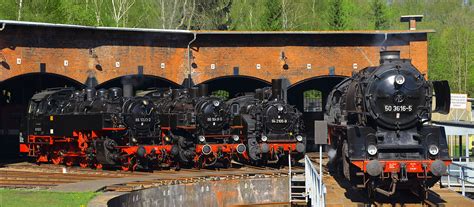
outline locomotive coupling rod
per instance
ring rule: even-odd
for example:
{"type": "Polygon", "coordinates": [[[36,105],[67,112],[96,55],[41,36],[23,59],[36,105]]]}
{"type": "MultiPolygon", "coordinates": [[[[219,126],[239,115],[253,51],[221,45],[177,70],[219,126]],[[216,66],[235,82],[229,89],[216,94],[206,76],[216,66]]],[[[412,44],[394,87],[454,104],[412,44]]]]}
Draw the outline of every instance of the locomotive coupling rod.
{"type": "Polygon", "coordinates": [[[389,197],[394,194],[396,190],[397,180],[398,179],[394,178],[392,180],[391,191],[389,192],[377,187],[376,189],[375,187],[375,191],[388,197],[389,197]]]}

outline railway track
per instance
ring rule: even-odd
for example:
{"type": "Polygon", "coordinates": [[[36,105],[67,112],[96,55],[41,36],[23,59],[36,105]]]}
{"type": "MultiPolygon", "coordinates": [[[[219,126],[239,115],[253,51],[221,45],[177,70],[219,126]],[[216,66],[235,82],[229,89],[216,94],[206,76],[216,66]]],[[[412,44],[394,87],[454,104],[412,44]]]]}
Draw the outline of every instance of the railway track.
{"type": "MultiPolygon", "coordinates": [[[[103,190],[110,191],[132,191],[155,186],[175,184],[189,183],[213,180],[220,180],[241,179],[255,177],[287,176],[288,168],[279,169],[267,167],[241,166],[231,168],[213,169],[182,169],[178,171],[172,170],[164,170],[149,172],[136,172],[86,169],[78,167],[68,167],[50,164],[37,165],[30,163],[17,163],[6,165],[0,169],[0,187],[17,188],[49,188],[63,184],[74,183],[85,181],[97,180],[98,182],[102,179],[133,177],[131,178],[153,177],[153,180],[141,181],[135,181],[117,185],[108,186],[103,190]]],[[[296,169],[304,170],[301,167],[296,169]]]]}

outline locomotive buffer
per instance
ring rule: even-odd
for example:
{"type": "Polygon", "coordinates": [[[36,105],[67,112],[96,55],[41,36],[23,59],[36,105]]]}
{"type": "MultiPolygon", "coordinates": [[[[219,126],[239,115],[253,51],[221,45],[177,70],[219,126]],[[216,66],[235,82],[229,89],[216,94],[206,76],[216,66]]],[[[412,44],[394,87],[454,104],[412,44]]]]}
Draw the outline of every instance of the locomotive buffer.
{"type": "Polygon", "coordinates": [[[292,171],[291,166],[291,154],[288,155],[289,165],[289,199],[292,204],[308,204],[309,201],[311,206],[325,206],[325,199],[326,189],[322,179],[322,146],[327,144],[328,137],[327,122],[323,121],[314,121],[314,128],[315,144],[319,146],[319,172],[317,171],[312,162],[306,154],[304,160],[305,169],[304,172],[298,171],[292,171]]]}

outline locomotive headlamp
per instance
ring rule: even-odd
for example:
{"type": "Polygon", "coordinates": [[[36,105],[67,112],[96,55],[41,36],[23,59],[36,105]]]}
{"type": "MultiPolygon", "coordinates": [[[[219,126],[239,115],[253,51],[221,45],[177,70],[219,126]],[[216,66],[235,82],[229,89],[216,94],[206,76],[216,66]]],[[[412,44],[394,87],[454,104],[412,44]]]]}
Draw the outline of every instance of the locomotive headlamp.
{"type": "Polygon", "coordinates": [[[435,145],[430,145],[428,149],[430,155],[434,155],[433,156],[438,154],[439,152],[439,148],[435,145]]]}
{"type": "Polygon", "coordinates": [[[396,75],[395,78],[395,83],[399,85],[400,85],[404,84],[405,80],[405,77],[402,75],[396,75]]]}
{"type": "Polygon", "coordinates": [[[282,105],[278,105],[277,108],[278,111],[283,111],[283,109],[284,109],[282,105]]]}
{"type": "Polygon", "coordinates": [[[142,102],[144,106],[145,104],[145,106],[149,104],[150,103],[146,100],[143,100],[142,102]]]}
{"type": "Polygon", "coordinates": [[[240,139],[238,135],[232,135],[232,139],[236,142],[240,140],[238,139],[240,139]]]}
{"type": "Polygon", "coordinates": [[[205,142],[205,140],[206,140],[204,136],[200,135],[201,136],[198,136],[199,141],[201,142],[205,142]]]}
{"type": "Polygon", "coordinates": [[[368,154],[373,156],[374,155],[377,153],[377,147],[374,145],[369,145],[367,149],[368,154]]]}
{"type": "Polygon", "coordinates": [[[264,135],[261,137],[261,139],[264,143],[265,142],[268,140],[268,137],[264,135]]]}
{"type": "Polygon", "coordinates": [[[214,106],[216,107],[220,105],[220,102],[216,100],[214,100],[213,103],[214,106]]]}
{"type": "Polygon", "coordinates": [[[302,142],[303,141],[303,137],[301,135],[297,135],[296,138],[297,141],[302,142]]]}

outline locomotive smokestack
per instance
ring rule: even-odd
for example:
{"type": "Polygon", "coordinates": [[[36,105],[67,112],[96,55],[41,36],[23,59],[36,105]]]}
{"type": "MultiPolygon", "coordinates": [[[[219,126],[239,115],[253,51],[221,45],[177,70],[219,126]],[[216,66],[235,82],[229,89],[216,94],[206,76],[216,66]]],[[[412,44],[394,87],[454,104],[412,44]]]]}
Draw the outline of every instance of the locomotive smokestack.
{"type": "Polygon", "coordinates": [[[386,61],[391,60],[400,59],[400,51],[381,51],[380,54],[380,64],[384,63],[386,61]]]}
{"type": "Polygon", "coordinates": [[[254,97],[259,100],[263,100],[264,98],[263,89],[257,89],[256,88],[254,97]]]}
{"type": "Polygon", "coordinates": [[[191,87],[190,89],[189,87],[189,93],[191,98],[195,98],[198,97],[199,93],[199,89],[195,87],[191,87]]]}
{"type": "Polygon", "coordinates": [[[281,99],[282,95],[282,79],[272,79],[272,99],[281,99]]]}
{"type": "Polygon", "coordinates": [[[124,97],[128,98],[133,97],[133,85],[132,78],[128,77],[124,77],[122,80],[123,90],[123,97],[124,97]]]}
{"type": "Polygon", "coordinates": [[[97,91],[93,88],[87,88],[86,91],[86,97],[88,101],[92,101],[95,96],[96,92],[97,91]]]}
{"type": "Polygon", "coordinates": [[[208,94],[208,85],[206,84],[200,84],[199,87],[199,95],[202,96],[207,96],[208,94]]]}

